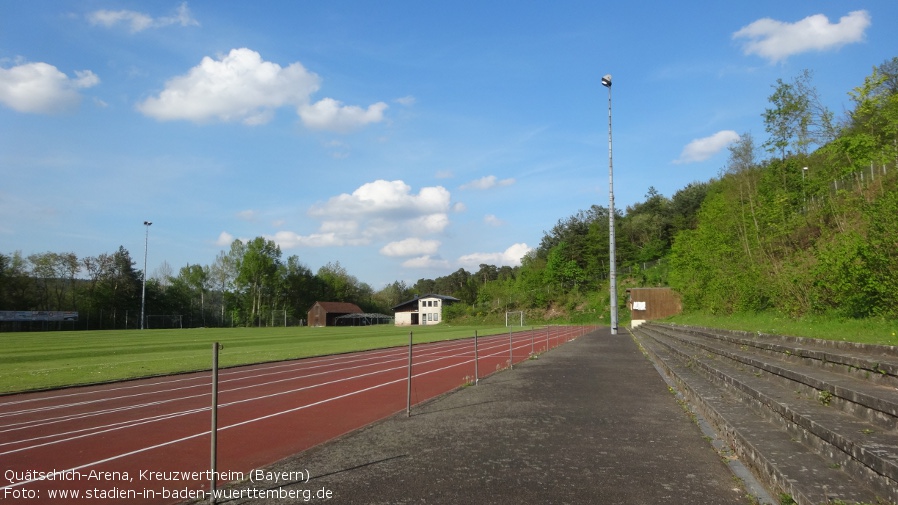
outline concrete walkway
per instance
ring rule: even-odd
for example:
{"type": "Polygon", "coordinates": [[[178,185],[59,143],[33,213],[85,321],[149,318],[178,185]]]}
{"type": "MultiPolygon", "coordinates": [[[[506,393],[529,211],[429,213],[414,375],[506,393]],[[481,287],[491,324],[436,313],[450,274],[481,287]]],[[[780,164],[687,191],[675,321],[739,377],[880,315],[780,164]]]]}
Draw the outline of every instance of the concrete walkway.
{"type": "Polygon", "coordinates": [[[230,492],[242,492],[244,497],[218,503],[322,503],[329,492],[328,503],[379,504],[429,503],[442,504],[752,504],[744,488],[654,368],[627,334],[612,336],[608,329],[600,329],[539,357],[482,380],[478,384],[414,407],[410,419],[403,413],[283,461],[269,469],[278,472],[309,472],[309,482],[248,482],[228,488],[230,492]]]}

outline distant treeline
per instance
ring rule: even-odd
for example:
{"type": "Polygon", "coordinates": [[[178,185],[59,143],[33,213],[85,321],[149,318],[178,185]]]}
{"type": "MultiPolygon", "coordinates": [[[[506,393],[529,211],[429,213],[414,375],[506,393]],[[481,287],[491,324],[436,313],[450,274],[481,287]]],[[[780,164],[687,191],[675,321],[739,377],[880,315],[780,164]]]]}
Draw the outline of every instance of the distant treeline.
{"type": "MultiPolygon", "coordinates": [[[[758,146],[749,132],[729,147],[729,160],[716,179],[691,183],[668,198],[649,187],[644,201],[615,212],[615,222],[620,304],[623,309],[626,286],[671,286],[682,294],[686,309],[720,314],[772,310],[795,316],[814,313],[851,317],[898,317],[898,57],[873,68],[863,83],[848,92],[855,107],[840,118],[823,106],[807,70],[789,82],[777,80],[763,115],[767,139],[758,146]]],[[[176,272],[166,263],[149,278],[146,287],[147,314],[180,314],[183,326],[275,325],[302,319],[315,300],[352,301],[368,312],[390,313],[390,308],[421,293],[449,294],[465,302],[451,307],[449,317],[499,318],[506,310],[526,310],[529,320],[559,317],[592,321],[608,319],[609,219],[607,207],[595,205],[558,222],[516,268],[483,264],[476,273],[461,269],[437,279],[419,279],[413,286],[399,280],[377,291],[350,274],[336,261],[313,272],[294,255],[284,259],[276,243],[260,237],[245,243],[239,240],[208,265],[186,265],[176,272]]],[[[126,249],[79,259],[73,253],[0,254],[0,310],[78,310],[79,324],[99,328],[138,327],[142,276],[126,249]]]]}

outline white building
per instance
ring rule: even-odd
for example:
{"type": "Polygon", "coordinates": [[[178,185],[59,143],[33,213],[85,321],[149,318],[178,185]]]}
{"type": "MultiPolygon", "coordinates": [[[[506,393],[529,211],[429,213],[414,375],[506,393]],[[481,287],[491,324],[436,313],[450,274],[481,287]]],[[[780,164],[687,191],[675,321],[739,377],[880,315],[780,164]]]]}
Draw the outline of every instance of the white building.
{"type": "Polygon", "coordinates": [[[434,294],[427,294],[402,303],[394,307],[395,317],[395,325],[400,326],[421,325],[440,324],[443,320],[443,307],[461,301],[458,299],[450,296],[434,294]]]}

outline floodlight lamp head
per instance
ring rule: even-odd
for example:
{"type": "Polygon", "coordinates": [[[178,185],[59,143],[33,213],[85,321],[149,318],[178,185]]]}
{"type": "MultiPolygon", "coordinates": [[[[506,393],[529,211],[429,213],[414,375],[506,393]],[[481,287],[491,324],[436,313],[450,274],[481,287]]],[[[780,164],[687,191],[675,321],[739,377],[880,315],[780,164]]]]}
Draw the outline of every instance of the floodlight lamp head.
{"type": "Polygon", "coordinates": [[[609,74],[607,74],[601,78],[602,85],[603,85],[610,88],[612,84],[612,76],[609,74]]]}
{"type": "Polygon", "coordinates": [[[152,225],[152,222],[146,221],[145,220],[143,224],[146,226],[148,226],[152,225]]]}

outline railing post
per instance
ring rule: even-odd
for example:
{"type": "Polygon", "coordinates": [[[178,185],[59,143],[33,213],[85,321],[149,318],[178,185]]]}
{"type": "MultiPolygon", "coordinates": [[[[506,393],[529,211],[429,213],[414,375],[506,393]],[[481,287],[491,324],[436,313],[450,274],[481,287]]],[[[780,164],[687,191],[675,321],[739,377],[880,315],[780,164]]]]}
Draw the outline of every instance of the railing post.
{"type": "Polygon", "coordinates": [[[513,351],[512,332],[511,327],[509,327],[509,343],[510,361],[509,359],[510,366],[509,368],[513,370],[513,351]]]}
{"type": "Polygon", "coordinates": [[[210,462],[211,471],[210,474],[210,491],[209,500],[212,505],[216,503],[215,493],[217,484],[217,428],[218,422],[217,418],[218,400],[218,367],[220,344],[216,341],[212,347],[212,393],[211,416],[211,428],[210,433],[211,439],[210,462]]]}
{"type": "Polygon", "coordinates": [[[412,358],[413,332],[409,331],[409,336],[408,361],[408,369],[407,392],[407,417],[410,417],[411,398],[412,386],[412,358]]]}
{"type": "Polygon", "coordinates": [[[475,372],[475,380],[474,382],[476,386],[479,382],[478,346],[478,337],[476,329],[474,335],[474,350],[475,372]]]}

